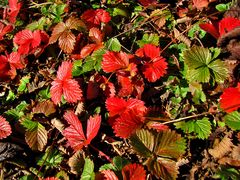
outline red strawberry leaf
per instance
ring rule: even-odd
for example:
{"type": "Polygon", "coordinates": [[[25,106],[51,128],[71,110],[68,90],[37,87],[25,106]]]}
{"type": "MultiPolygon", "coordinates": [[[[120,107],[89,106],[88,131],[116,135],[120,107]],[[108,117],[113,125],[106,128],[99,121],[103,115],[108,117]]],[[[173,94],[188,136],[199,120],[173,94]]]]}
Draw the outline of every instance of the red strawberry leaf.
{"type": "Polygon", "coordinates": [[[73,79],[71,79],[72,75],[72,63],[70,62],[63,62],[61,66],[59,68],[57,74],[57,78],[52,82],[52,86],[50,90],[51,98],[54,103],[54,104],[58,104],[61,100],[62,95],[63,95],[67,102],[74,103],[81,99],[82,95],[82,91],[77,81],[73,79]]]}
{"type": "Polygon", "coordinates": [[[136,109],[132,110],[130,109],[129,111],[125,112],[124,113],[120,115],[120,117],[116,119],[114,124],[113,127],[115,133],[117,137],[127,138],[131,136],[134,132],[142,126],[145,119],[143,116],[139,116],[136,109]]]}
{"type": "Polygon", "coordinates": [[[2,139],[8,137],[12,132],[11,127],[8,122],[9,121],[5,121],[7,120],[1,116],[0,117],[0,139],[2,139]]]}
{"type": "Polygon", "coordinates": [[[223,93],[220,97],[220,107],[224,110],[229,113],[234,111],[238,109],[240,106],[240,83],[238,83],[238,86],[236,88],[232,87],[225,89],[223,93]]]}
{"type": "Polygon", "coordinates": [[[149,82],[154,82],[158,80],[160,78],[167,73],[166,68],[167,70],[167,64],[165,60],[165,58],[158,56],[160,57],[156,58],[151,62],[146,62],[143,67],[143,73],[146,79],[148,79],[149,82]]]}
{"type": "Polygon", "coordinates": [[[87,123],[87,139],[86,144],[90,144],[91,140],[96,136],[99,130],[101,123],[101,116],[99,115],[95,115],[94,117],[90,117],[87,123]]]}
{"type": "Polygon", "coordinates": [[[20,47],[18,47],[18,52],[21,54],[27,54],[34,48],[35,48],[40,45],[41,41],[41,31],[39,30],[37,30],[33,32],[27,29],[21,31],[16,34],[13,40],[15,44],[16,44],[20,47]]]}
{"type": "Polygon", "coordinates": [[[63,130],[63,134],[66,139],[67,139],[70,146],[76,151],[81,150],[82,148],[85,144],[86,139],[82,128],[82,124],[80,120],[78,118],[74,113],[73,111],[68,111],[64,114],[64,118],[70,125],[70,126],[63,130]]]}
{"type": "Polygon", "coordinates": [[[117,53],[119,52],[115,52],[107,51],[103,56],[102,67],[103,71],[107,73],[116,71],[117,70],[127,68],[129,64],[129,59],[127,54],[123,52],[117,53]]]}

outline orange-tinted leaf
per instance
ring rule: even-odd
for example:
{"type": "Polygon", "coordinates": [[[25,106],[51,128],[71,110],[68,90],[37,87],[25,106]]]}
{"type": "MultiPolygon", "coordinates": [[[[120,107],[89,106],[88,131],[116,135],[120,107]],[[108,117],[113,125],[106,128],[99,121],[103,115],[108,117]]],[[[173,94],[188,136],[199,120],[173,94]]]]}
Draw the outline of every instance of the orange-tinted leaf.
{"type": "Polygon", "coordinates": [[[59,47],[66,53],[70,53],[73,51],[76,40],[76,38],[74,34],[70,31],[73,29],[77,30],[79,26],[80,27],[85,28],[85,24],[79,19],[74,17],[70,17],[66,22],[66,23],[61,22],[57,24],[54,28],[52,32],[52,34],[49,40],[49,43],[52,44],[59,40],[59,47]]]}
{"type": "Polygon", "coordinates": [[[209,1],[207,0],[193,0],[193,7],[195,7],[200,10],[206,7],[208,7],[209,1]]]}
{"type": "Polygon", "coordinates": [[[67,111],[64,115],[64,119],[67,121],[70,126],[66,128],[63,132],[64,137],[68,140],[69,145],[76,151],[81,150],[84,145],[86,139],[82,128],[82,124],[80,120],[78,118],[74,113],[73,111],[67,111]]]}
{"type": "Polygon", "coordinates": [[[71,53],[73,51],[76,40],[76,38],[74,34],[70,31],[64,31],[59,38],[59,46],[63,51],[63,52],[67,53],[71,53]]]}
{"type": "Polygon", "coordinates": [[[122,170],[123,180],[145,180],[146,178],[146,172],[143,167],[142,165],[134,163],[135,164],[129,164],[125,166],[124,167],[122,170]]]}
{"type": "Polygon", "coordinates": [[[8,136],[12,133],[12,130],[10,125],[6,119],[1,116],[0,117],[0,139],[6,138],[8,136]]]}
{"type": "Polygon", "coordinates": [[[52,44],[56,42],[61,35],[65,30],[65,23],[61,22],[57,24],[54,28],[52,32],[52,34],[49,40],[49,43],[52,44]]]}
{"type": "Polygon", "coordinates": [[[105,170],[101,171],[101,175],[102,173],[104,177],[104,180],[118,180],[118,178],[115,173],[111,170],[105,170]]]}
{"type": "Polygon", "coordinates": [[[168,126],[158,122],[156,122],[151,121],[147,123],[147,126],[148,128],[157,130],[158,132],[167,130],[170,128],[168,126]]]}
{"type": "Polygon", "coordinates": [[[87,125],[87,135],[86,133],[87,139],[86,144],[90,144],[91,140],[96,136],[99,130],[101,123],[101,116],[99,115],[95,115],[94,117],[90,117],[88,120],[87,125]]]}
{"type": "Polygon", "coordinates": [[[96,42],[96,44],[98,44],[102,43],[103,37],[102,32],[97,28],[94,27],[90,29],[89,32],[89,37],[90,37],[92,41],[96,42]]]}
{"type": "Polygon", "coordinates": [[[238,83],[238,86],[236,88],[232,87],[225,89],[223,93],[220,97],[220,107],[225,110],[225,111],[229,113],[236,110],[240,107],[240,83],[238,83]]]}
{"type": "Polygon", "coordinates": [[[83,58],[84,58],[91,54],[95,49],[97,45],[95,44],[89,44],[85,46],[81,49],[80,55],[82,59],[83,58]]]}
{"type": "Polygon", "coordinates": [[[129,59],[127,54],[123,52],[117,53],[119,52],[115,52],[107,51],[103,56],[102,67],[103,71],[109,73],[109,72],[113,72],[117,70],[127,68],[129,64],[129,59]]]}

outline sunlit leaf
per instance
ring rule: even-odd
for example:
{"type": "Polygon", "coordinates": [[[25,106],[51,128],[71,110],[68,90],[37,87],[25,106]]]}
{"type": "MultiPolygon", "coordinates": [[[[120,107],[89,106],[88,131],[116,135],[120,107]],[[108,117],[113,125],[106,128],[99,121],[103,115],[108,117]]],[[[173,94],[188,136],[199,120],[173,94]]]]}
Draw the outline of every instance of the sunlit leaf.
{"type": "Polygon", "coordinates": [[[154,151],[157,155],[166,157],[173,158],[177,159],[178,158],[185,153],[186,145],[185,139],[181,137],[181,135],[176,133],[175,131],[167,130],[165,131],[161,131],[154,137],[156,137],[155,141],[156,145],[154,151]]]}
{"type": "Polygon", "coordinates": [[[217,59],[218,60],[213,60],[210,52],[209,49],[201,47],[195,46],[194,45],[191,49],[183,51],[183,55],[184,61],[188,67],[188,71],[187,78],[191,81],[204,82],[206,83],[210,81],[210,78],[216,81],[217,82],[223,82],[226,78],[228,74],[228,71],[226,67],[222,61],[217,59]]]}
{"type": "Polygon", "coordinates": [[[235,111],[231,113],[226,115],[225,117],[224,115],[224,118],[226,125],[230,127],[231,129],[236,130],[240,130],[240,113],[237,111],[235,111]]]}
{"type": "Polygon", "coordinates": [[[146,44],[152,44],[156,46],[160,45],[159,44],[159,36],[156,34],[144,34],[141,40],[138,40],[137,43],[139,47],[142,47],[146,44]]]}
{"type": "Polygon", "coordinates": [[[195,133],[198,138],[203,139],[207,139],[211,132],[211,124],[208,118],[204,117],[203,119],[199,120],[192,120],[185,122],[181,122],[175,123],[176,128],[182,129],[185,133],[195,133]]]}
{"type": "Polygon", "coordinates": [[[113,38],[109,39],[106,43],[105,46],[108,50],[118,52],[121,50],[121,44],[117,38],[113,38]]]}
{"type": "Polygon", "coordinates": [[[93,161],[88,158],[85,158],[85,162],[83,171],[81,176],[81,180],[93,180],[95,179],[94,166],[94,165],[93,161]]]}

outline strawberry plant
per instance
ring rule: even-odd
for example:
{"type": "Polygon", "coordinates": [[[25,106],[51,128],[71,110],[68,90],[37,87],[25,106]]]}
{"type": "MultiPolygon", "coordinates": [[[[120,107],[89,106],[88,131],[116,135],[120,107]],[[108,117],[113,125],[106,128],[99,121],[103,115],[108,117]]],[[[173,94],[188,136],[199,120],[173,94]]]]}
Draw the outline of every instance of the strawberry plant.
{"type": "Polygon", "coordinates": [[[42,179],[46,180],[75,179],[91,180],[96,179],[118,180],[171,179],[240,179],[240,173],[240,99],[240,48],[239,44],[240,30],[240,1],[213,0],[170,1],[160,0],[140,0],[136,1],[114,0],[95,1],[53,0],[39,1],[5,0],[0,2],[1,6],[0,37],[0,179],[42,179]]]}

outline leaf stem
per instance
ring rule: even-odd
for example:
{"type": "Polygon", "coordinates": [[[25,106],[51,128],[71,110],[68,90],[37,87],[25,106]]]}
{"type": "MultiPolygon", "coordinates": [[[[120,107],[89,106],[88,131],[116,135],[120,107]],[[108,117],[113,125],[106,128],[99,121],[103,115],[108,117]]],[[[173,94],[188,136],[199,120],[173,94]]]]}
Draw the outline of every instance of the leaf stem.
{"type": "MultiPolygon", "coordinates": [[[[165,124],[170,124],[183,121],[186,120],[195,118],[203,116],[212,115],[219,113],[221,111],[217,111],[215,112],[204,112],[200,114],[190,115],[192,116],[183,117],[176,119],[164,122],[161,124],[167,125],[165,124]]],[[[149,119],[155,121],[162,121],[167,119],[165,118],[156,118],[146,117],[149,119]]]]}
{"type": "Polygon", "coordinates": [[[112,159],[107,155],[103,152],[92,145],[90,143],[89,146],[99,153],[100,158],[101,157],[104,157],[106,159],[111,163],[113,163],[112,159]]]}

